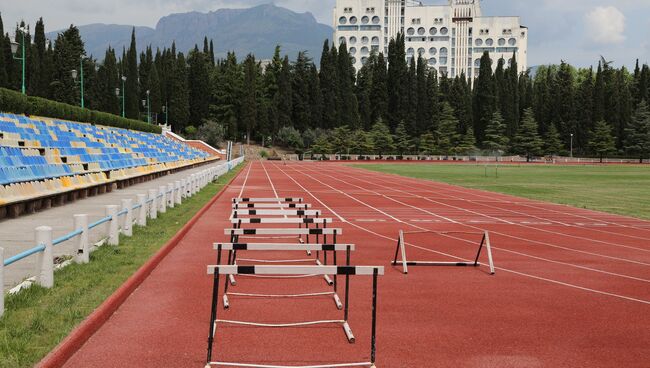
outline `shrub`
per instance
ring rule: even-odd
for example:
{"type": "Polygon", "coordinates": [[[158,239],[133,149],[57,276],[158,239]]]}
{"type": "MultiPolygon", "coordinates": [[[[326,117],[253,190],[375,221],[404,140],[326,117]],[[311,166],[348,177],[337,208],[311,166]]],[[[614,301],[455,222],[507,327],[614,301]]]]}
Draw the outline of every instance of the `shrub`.
{"type": "Polygon", "coordinates": [[[19,92],[3,88],[0,88],[0,111],[18,114],[34,115],[51,118],[58,119],[89,123],[99,125],[135,130],[160,134],[162,131],[160,127],[140,121],[131,119],[123,118],[119,116],[103,112],[86,109],[38,97],[24,95],[19,92]]]}
{"type": "Polygon", "coordinates": [[[224,134],[224,130],[222,126],[218,123],[214,121],[208,120],[197,129],[195,135],[197,139],[201,140],[205,142],[214,147],[217,147],[223,140],[224,134]]]}
{"type": "Polygon", "coordinates": [[[267,158],[269,155],[267,151],[265,150],[261,150],[259,153],[260,157],[263,158],[267,158]]]}

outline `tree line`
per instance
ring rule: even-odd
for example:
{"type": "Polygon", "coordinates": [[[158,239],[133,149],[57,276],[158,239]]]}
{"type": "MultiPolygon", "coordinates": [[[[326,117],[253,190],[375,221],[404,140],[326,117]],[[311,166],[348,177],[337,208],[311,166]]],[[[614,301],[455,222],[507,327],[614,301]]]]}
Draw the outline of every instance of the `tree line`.
{"type": "MultiPolygon", "coordinates": [[[[118,51],[109,47],[101,63],[86,53],[78,29],[72,25],[51,43],[46,42],[43,20],[39,19],[32,34],[26,30],[27,90],[29,94],[72,104],[80,103],[80,85],[70,73],[83,63],[86,107],[138,119],[147,121],[146,99],[155,122],[169,122],[175,132],[205,138],[214,143],[222,139],[251,139],[265,144],[276,143],[298,150],[309,150],[330,153],[340,152],[414,154],[518,154],[530,156],[567,154],[596,155],[647,156],[650,149],[650,115],[647,104],[650,93],[650,67],[638,63],[632,73],[623,67],[617,69],[603,58],[596,68],[576,68],[566,63],[539,67],[534,76],[529,72],[519,73],[516,58],[492,60],[487,52],[481,58],[478,76],[473,82],[463,75],[451,78],[430,68],[423,57],[406,57],[404,35],[399,35],[389,43],[388,54],[373,53],[357,74],[346,46],[324,43],[319,66],[305,51],[291,61],[277,46],[272,60],[262,62],[250,54],[240,61],[233,52],[215,60],[214,44],[206,38],[185,55],[174,46],[155,50],[148,46],[138,55],[134,30],[129,48],[118,51]]],[[[21,71],[9,48],[10,36],[4,33],[0,20],[0,78],[0,86],[20,89],[21,71]]],[[[24,26],[24,22],[16,26],[16,42],[22,42],[19,28],[24,26]]]]}

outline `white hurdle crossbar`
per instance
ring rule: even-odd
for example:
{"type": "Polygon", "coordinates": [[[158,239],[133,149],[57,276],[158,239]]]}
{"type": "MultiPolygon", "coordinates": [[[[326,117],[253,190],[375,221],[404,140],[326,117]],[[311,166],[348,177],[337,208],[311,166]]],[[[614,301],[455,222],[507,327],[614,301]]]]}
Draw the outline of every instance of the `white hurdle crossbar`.
{"type": "MultiPolygon", "coordinates": [[[[404,275],[408,273],[408,266],[452,266],[465,267],[470,266],[477,267],[481,266],[479,259],[483,247],[485,247],[488,259],[488,263],[491,275],[495,275],[495,270],[492,255],[489,234],[487,231],[484,232],[475,257],[474,262],[465,262],[467,261],[455,262],[427,261],[411,261],[407,260],[404,237],[404,232],[400,229],[394,260],[392,261],[392,265],[402,265],[404,275]],[[398,260],[398,255],[401,255],[401,260],[398,260]]],[[[446,234],[451,232],[436,232],[432,231],[432,233],[446,234]]]]}
{"type": "Polygon", "coordinates": [[[320,210],[307,210],[285,209],[243,209],[236,209],[232,211],[233,217],[237,217],[243,215],[262,215],[266,216],[275,215],[279,216],[283,215],[302,216],[320,216],[321,212],[320,210]]]}
{"type": "Polygon", "coordinates": [[[231,218],[230,220],[232,224],[326,224],[334,222],[331,218],[302,218],[296,217],[282,218],[280,217],[276,218],[270,217],[268,218],[231,218]]]}
{"type": "Polygon", "coordinates": [[[224,234],[227,235],[334,235],[334,236],[343,234],[342,228],[233,228],[229,229],[224,229],[224,234]]]}
{"type": "Polygon", "coordinates": [[[255,209],[282,209],[287,208],[304,209],[308,209],[312,207],[312,205],[307,203],[233,203],[232,206],[233,209],[248,209],[246,208],[255,209]]]}
{"type": "Polygon", "coordinates": [[[376,359],[376,340],[377,284],[378,276],[384,274],[384,268],[380,266],[250,266],[228,265],[210,265],[207,269],[208,274],[213,275],[213,290],[211,302],[211,311],[207,353],[206,368],[213,366],[229,366],[275,368],[353,367],[358,366],[366,366],[374,368],[376,359]],[[249,326],[266,327],[291,327],[324,324],[340,324],[343,328],[349,343],[354,343],[355,339],[348,322],[349,279],[350,275],[359,276],[373,276],[372,299],[371,344],[370,361],[359,363],[344,363],[313,366],[295,366],[261,365],[241,363],[212,361],[213,345],[218,323],[249,326]],[[345,305],[343,320],[324,320],[273,324],[221,319],[217,319],[220,275],[245,275],[292,275],[311,274],[324,275],[329,274],[342,275],[346,276],[345,305]]]}
{"type": "Polygon", "coordinates": [[[292,198],[290,197],[280,197],[276,198],[234,198],[232,199],[232,203],[250,202],[296,202],[300,203],[303,202],[303,198],[297,197],[292,198]]]}
{"type": "MultiPolygon", "coordinates": [[[[214,249],[218,251],[217,264],[221,264],[221,250],[232,251],[244,250],[249,251],[302,251],[306,250],[315,251],[334,251],[332,252],[342,251],[346,252],[346,266],[350,265],[350,252],[355,249],[354,244],[308,244],[286,243],[214,243],[214,249]]],[[[334,291],[297,294],[259,294],[228,292],[228,280],[225,281],[223,298],[224,310],[230,307],[228,295],[249,297],[284,298],[294,298],[320,296],[331,295],[336,305],[339,310],[343,309],[343,305],[337,293],[338,289],[337,277],[334,274],[334,291]]],[[[239,261],[262,263],[287,263],[314,262],[314,259],[286,260],[280,260],[276,261],[253,259],[246,259],[238,258],[239,261]]],[[[317,276],[319,275],[298,275],[301,276],[317,276]]],[[[229,258],[234,261],[234,258],[229,258]]]]}

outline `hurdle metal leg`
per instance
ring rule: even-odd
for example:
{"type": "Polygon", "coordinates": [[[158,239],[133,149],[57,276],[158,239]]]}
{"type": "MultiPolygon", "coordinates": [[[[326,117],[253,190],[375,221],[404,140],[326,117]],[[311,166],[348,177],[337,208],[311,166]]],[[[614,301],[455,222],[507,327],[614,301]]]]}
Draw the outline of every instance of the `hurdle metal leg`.
{"type": "Polygon", "coordinates": [[[218,300],[219,288],[219,274],[217,271],[214,276],[213,283],[213,291],[211,307],[210,327],[208,341],[207,353],[206,368],[209,368],[212,357],[214,337],[216,332],[216,325],[218,300]]]}

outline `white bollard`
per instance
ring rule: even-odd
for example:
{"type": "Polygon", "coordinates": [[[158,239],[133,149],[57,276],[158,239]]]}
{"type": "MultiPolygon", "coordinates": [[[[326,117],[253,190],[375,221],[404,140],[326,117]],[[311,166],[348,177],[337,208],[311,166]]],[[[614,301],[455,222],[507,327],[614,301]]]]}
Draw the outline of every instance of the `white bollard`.
{"type": "Polygon", "coordinates": [[[138,214],[138,218],[137,223],[140,226],[146,226],[147,224],[147,206],[146,202],[147,198],[146,194],[137,194],[138,202],[140,206],[138,214]]]}
{"type": "Polygon", "coordinates": [[[149,205],[149,218],[152,219],[156,219],[157,217],[157,195],[158,191],[155,189],[150,189],[149,192],[149,200],[151,200],[151,202],[149,205]]]}
{"type": "Polygon", "coordinates": [[[124,220],[122,228],[122,231],[125,236],[130,237],[132,236],[133,228],[132,199],[122,199],[122,211],[127,211],[124,215],[124,220]]]}
{"type": "Polygon", "coordinates": [[[181,196],[183,199],[187,198],[187,181],[185,178],[181,180],[181,196]]]}
{"type": "Polygon", "coordinates": [[[0,316],[1,318],[4,313],[4,248],[0,248],[0,287],[2,287],[2,290],[0,290],[0,316]]]}
{"type": "Polygon", "coordinates": [[[181,181],[176,181],[175,184],[175,191],[176,189],[175,196],[176,196],[175,200],[177,205],[180,205],[182,202],[182,194],[181,181]]]}
{"type": "Polygon", "coordinates": [[[89,263],[89,259],[90,253],[88,237],[88,218],[87,214],[74,214],[74,229],[83,231],[78,236],[78,241],[77,254],[75,258],[76,262],[81,264],[85,263],[89,263]]]}
{"type": "Polygon", "coordinates": [[[168,198],[168,207],[173,208],[175,207],[175,196],[174,185],[173,183],[169,183],[167,186],[168,198]]]}
{"type": "Polygon", "coordinates": [[[108,240],[107,241],[108,245],[119,245],[119,219],[118,214],[119,210],[119,206],[115,205],[107,205],[105,208],[106,216],[112,218],[107,224],[107,236],[108,240]]]}
{"type": "Polygon", "coordinates": [[[36,233],[36,243],[45,247],[43,251],[38,253],[37,264],[37,272],[36,283],[43,287],[48,288],[53,287],[53,271],[54,267],[53,262],[52,235],[52,228],[47,226],[40,226],[35,229],[36,233]]]}
{"type": "Polygon", "coordinates": [[[159,212],[162,213],[166,213],[167,205],[167,203],[166,186],[160,186],[159,189],[159,197],[160,195],[159,201],[160,199],[159,206],[159,212]]]}

